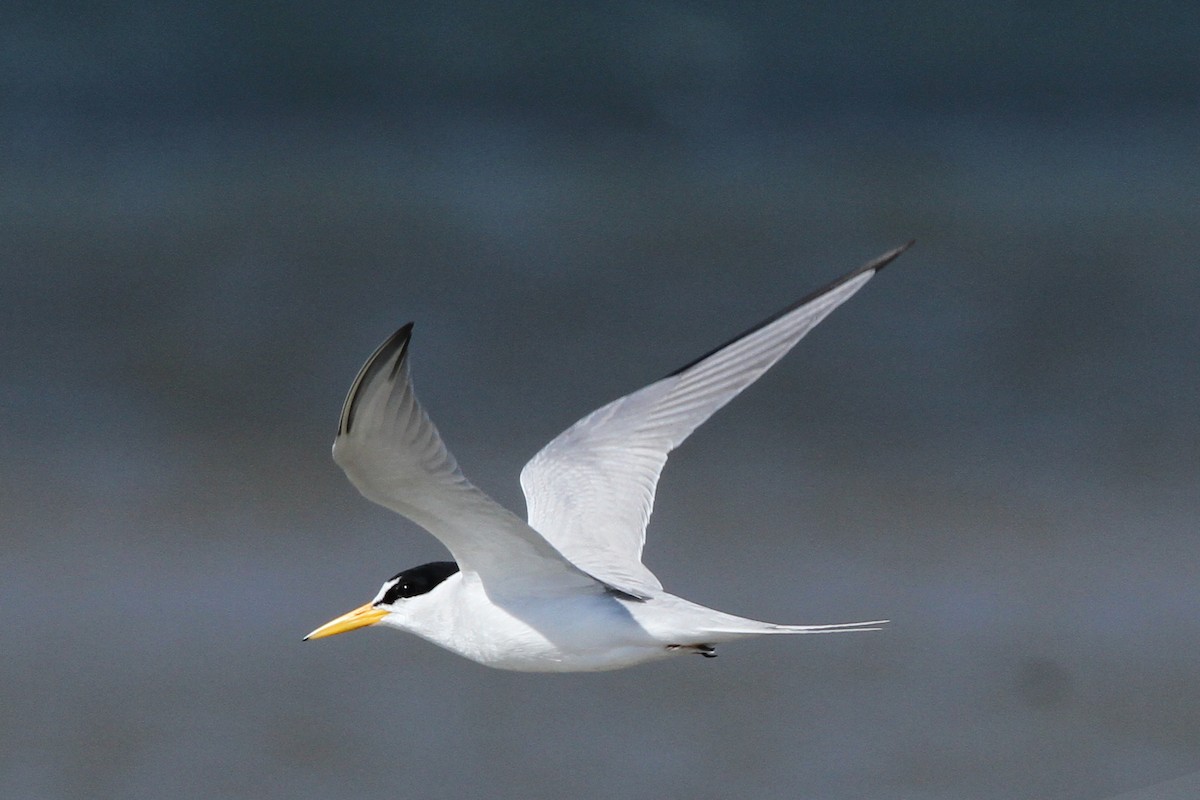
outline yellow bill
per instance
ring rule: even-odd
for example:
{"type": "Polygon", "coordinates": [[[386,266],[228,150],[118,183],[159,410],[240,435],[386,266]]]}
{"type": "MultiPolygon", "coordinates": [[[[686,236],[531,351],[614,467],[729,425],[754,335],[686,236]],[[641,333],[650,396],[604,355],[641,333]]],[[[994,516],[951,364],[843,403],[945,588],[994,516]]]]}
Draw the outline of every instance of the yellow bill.
{"type": "Polygon", "coordinates": [[[346,632],[374,624],[387,615],[387,611],[376,607],[369,603],[345,614],[323,625],[304,637],[304,641],[325,637],[346,632]]]}

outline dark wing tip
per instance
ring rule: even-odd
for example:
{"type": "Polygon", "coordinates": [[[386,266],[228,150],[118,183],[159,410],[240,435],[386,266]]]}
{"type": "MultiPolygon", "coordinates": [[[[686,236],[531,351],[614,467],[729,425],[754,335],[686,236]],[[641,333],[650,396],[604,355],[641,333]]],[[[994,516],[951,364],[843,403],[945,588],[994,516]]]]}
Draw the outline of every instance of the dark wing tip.
{"type": "Polygon", "coordinates": [[[895,260],[917,241],[913,239],[886,252],[874,259],[837,278],[793,303],[760,325],[764,325],[836,289],[846,283],[866,273],[878,273],[895,260]]]}
{"type": "Polygon", "coordinates": [[[880,271],[916,243],[916,239],[912,239],[907,242],[880,256],[857,270],[854,274],[858,274],[868,270],[880,271]]]}
{"type": "Polygon", "coordinates": [[[339,435],[349,434],[352,425],[361,388],[383,369],[386,364],[394,359],[388,379],[393,379],[403,361],[414,323],[409,322],[397,330],[376,349],[359,371],[353,382],[344,402],[339,425],[339,435]]]}
{"type": "Polygon", "coordinates": [[[704,354],[670,373],[666,377],[672,377],[680,374],[741,339],[754,333],[782,317],[832,291],[851,280],[865,273],[880,271],[898,257],[915,243],[914,239],[887,252],[867,263],[847,273],[805,296],[704,354]]]}

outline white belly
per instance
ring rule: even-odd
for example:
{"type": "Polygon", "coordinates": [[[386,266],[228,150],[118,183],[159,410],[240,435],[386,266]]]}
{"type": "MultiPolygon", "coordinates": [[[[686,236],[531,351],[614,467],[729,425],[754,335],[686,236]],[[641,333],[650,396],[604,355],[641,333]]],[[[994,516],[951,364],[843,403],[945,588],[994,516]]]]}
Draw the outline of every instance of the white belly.
{"type": "Polygon", "coordinates": [[[413,632],[453,652],[491,667],[519,671],[557,672],[610,670],[667,657],[676,652],[636,621],[626,603],[606,594],[502,601],[499,606],[483,595],[466,590],[445,607],[448,613],[435,625],[412,628],[413,632]]]}
{"type": "Polygon", "coordinates": [[[643,602],[622,599],[600,591],[583,594],[547,593],[517,598],[489,596],[476,581],[463,581],[458,573],[430,593],[409,599],[379,623],[411,632],[457,654],[488,666],[517,671],[556,672],[612,670],[696,650],[700,647],[771,631],[775,626],[725,614],[662,592],[643,602]]]}

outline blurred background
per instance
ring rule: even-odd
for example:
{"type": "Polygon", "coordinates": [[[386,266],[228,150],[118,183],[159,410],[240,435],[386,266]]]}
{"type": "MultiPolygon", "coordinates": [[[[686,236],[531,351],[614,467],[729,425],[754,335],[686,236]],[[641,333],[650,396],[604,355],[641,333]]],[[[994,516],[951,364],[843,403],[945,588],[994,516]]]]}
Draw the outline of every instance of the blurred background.
{"type": "Polygon", "coordinates": [[[1199,771],[1200,393],[1200,7],[1193,3],[626,3],[258,4],[17,2],[0,14],[0,253],[3,340],[0,592],[5,633],[0,671],[0,795],[16,798],[324,798],[438,796],[506,798],[1103,798],[1199,771]],[[808,337],[797,350],[675,452],[662,480],[645,558],[671,591],[726,611],[788,623],[893,619],[885,633],[748,642],[723,647],[719,660],[686,658],[603,675],[526,675],[487,670],[413,638],[378,629],[302,645],[305,632],[365,601],[397,570],[445,556],[431,536],[359,497],[328,456],[342,399],[359,365],[396,326],[413,319],[416,387],[470,478],[519,511],[518,469],[542,444],[583,414],[674,369],[817,286],[912,237],[919,243],[808,337]]]}

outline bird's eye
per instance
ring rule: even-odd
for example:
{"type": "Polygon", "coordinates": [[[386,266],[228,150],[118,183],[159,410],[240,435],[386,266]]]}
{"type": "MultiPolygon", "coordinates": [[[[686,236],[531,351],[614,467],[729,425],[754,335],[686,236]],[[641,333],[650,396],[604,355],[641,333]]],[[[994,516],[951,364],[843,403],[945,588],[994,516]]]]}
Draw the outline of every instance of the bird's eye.
{"type": "Polygon", "coordinates": [[[402,580],[395,583],[387,589],[380,601],[380,604],[390,605],[396,603],[399,599],[411,596],[412,592],[407,581],[402,580]]]}
{"type": "Polygon", "coordinates": [[[406,570],[390,579],[379,601],[380,605],[392,605],[402,599],[414,597],[428,592],[448,577],[458,571],[457,565],[452,562],[437,562],[406,570]]]}

